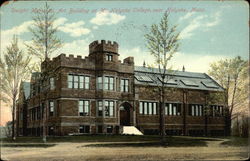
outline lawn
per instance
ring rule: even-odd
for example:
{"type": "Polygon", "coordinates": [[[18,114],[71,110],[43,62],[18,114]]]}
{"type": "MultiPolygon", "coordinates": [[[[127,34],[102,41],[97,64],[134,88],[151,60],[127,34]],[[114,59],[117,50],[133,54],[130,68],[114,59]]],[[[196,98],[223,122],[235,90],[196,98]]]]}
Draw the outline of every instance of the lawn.
{"type": "MultiPolygon", "coordinates": [[[[135,136],[127,135],[85,135],[81,136],[74,136],[52,137],[47,137],[47,143],[60,143],[64,142],[81,143],[95,142],[99,144],[92,144],[89,146],[97,146],[116,147],[131,146],[136,147],[151,146],[153,147],[162,146],[161,142],[160,144],[161,136],[151,135],[135,136]],[[109,142],[109,144],[100,144],[100,142],[109,142]],[[114,144],[111,143],[116,143],[114,144]]],[[[166,143],[164,146],[176,147],[191,146],[207,146],[207,142],[205,141],[218,141],[221,139],[219,138],[201,137],[179,136],[167,136],[166,139],[166,143]]],[[[8,145],[6,144],[23,143],[28,143],[26,144],[33,143],[40,143],[36,145],[40,146],[38,145],[42,143],[43,143],[42,137],[17,137],[16,141],[12,141],[11,138],[7,138],[3,139],[3,146],[8,145]]]]}
{"type": "MultiPolygon", "coordinates": [[[[159,136],[144,136],[118,135],[84,135],[80,136],[63,136],[47,137],[47,141],[48,143],[63,142],[78,142],[76,143],[83,142],[119,142],[138,141],[156,141],[160,139],[159,136]]],[[[10,143],[42,143],[43,141],[42,137],[17,137],[15,141],[14,141],[10,138],[5,138],[4,137],[3,142],[10,143]]]]}
{"type": "MultiPolygon", "coordinates": [[[[99,144],[92,144],[88,146],[109,147],[122,147],[127,146],[138,147],[149,146],[153,147],[162,146],[161,142],[160,144],[161,137],[156,135],[144,135],[140,136],[126,135],[85,135],[81,136],[63,136],[51,137],[47,137],[47,143],[63,143],[63,142],[82,143],[95,142],[99,144]],[[100,144],[100,142],[109,142],[109,144],[100,144]]],[[[223,137],[218,138],[210,137],[200,137],[180,136],[166,136],[166,144],[163,146],[174,147],[197,146],[207,146],[207,141],[222,141],[221,146],[246,146],[249,144],[248,138],[230,137],[223,137]],[[224,142],[223,139],[228,139],[224,142]]],[[[14,146],[28,146],[29,143],[38,143],[36,144],[30,144],[33,148],[36,145],[39,147],[43,146],[46,147],[46,145],[41,145],[43,141],[42,137],[17,137],[15,141],[11,140],[11,138],[6,138],[2,139],[3,146],[9,146],[10,142],[14,146]]]]}
{"type": "Polygon", "coordinates": [[[228,146],[249,146],[250,142],[249,138],[235,137],[227,137],[225,138],[230,140],[226,141],[225,141],[221,143],[221,145],[228,146]]]}
{"type": "Polygon", "coordinates": [[[118,161],[116,160],[125,161],[130,160],[134,161],[141,160],[147,160],[151,161],[158,160],[205,160],[246,160],[248,153],[247,148],[244,146],[247,145],[247,138],[223,137],[224,138],[201,137],[179,136],[166,136],[166,145],[160,144],[160,136],[132,136],[110,135],[86,135],[84,136],[51,137],[48,137],[48,143],[42,143],[42,137],[18,137],[15,143],[8,138],[3,140],[2,152],[5,159],[10,160],[22,161],[26,160],[33,161],[39,160],[78,161],[86,160],[93,161],[105,160],[110,161],[118,161]]]}

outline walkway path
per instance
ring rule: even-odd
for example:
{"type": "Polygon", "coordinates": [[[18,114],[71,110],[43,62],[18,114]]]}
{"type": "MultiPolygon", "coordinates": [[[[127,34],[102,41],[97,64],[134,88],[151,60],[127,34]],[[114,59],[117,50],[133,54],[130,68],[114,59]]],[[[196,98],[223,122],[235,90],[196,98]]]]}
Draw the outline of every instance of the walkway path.
{"type": "Polygon", "coordinates": [[[225,139],[217,141],[207,141],[207,147],[148,147],[115,147],[117,148],[109,147],[86,147],[86,145],[95,144],[100,144],[98,143],[59,143],[55,146],[47,148],[14,148],[6,147],[2,148],[2,159],[8,159],[12,161],[25,161],[46,160],[61,161],[70,160],[74,161],[81,160],[131,160],[163,160],[186,159],[192,159],[196,160],[201,159],[213,159],[222,160],[229,159],[233,160],[244,159],[247,155],[247,147],[230,147],[220,146],[221,142],[225,141],[225,139]]]}

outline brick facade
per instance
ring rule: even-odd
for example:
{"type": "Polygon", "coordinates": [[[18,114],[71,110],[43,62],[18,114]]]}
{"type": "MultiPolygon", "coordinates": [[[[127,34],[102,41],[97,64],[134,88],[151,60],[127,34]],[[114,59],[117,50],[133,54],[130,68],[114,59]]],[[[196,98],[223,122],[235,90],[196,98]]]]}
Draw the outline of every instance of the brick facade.
{"type": "MultiPolygon", "coordinates": [[[[72,55],[67,56],[64,54],[59,55],[51,60],[47,59],[42,63],[42,73],[33,74],[31,79],[30,96],[27,100],[19,99],[19,106],[17,114],[17,119],[20,114],[20,110],[24,110],[23,114],[26,121],[18,123],[19,132],[21,127],[25,126],[26,132],[21,134],[28,135],[67,135],[77,133],[88,133],[92,134],[101,133],[107,133],[116,134],[120,133],[122,125],[128,125],[135,126],[146,134],[154,134],[158,133],[159,125],[159,97],[155,86],[135,84],[134,62],[133,57],[128,57],[121,62],[118,58],[119,56],[117,43],[103,40],[101,42],[95,41],[89,45],[89,56],[84,58],[80,56],[75,57],[72,55]],[[151,110],[146,114],[140,113],[140,102],[151,102],[148,105],[148,111],[155,106],[155,114],[151,110]],[[26,104],[22,104],[25,100],[26,104]]],[[[218,133],[224,134],[224,116],[208,116],[199,111],[202,116],[189,116],[189,110],[194,107],[188,106],[191,104],[196,104],[209,106],[209,102],[213,102],[214,105],[222,105],[222,102],[214,102],[209,99],[209,95],[220,92],[214,91],[189,89],[181,88],[167,88],[166,99],[166,103],[177,103],[180,108],[177,115],[166,115],[165,120],[166,130],[167,134],[180,135],[200,135],[218,133]]],[[[176,106],[173,110],[177,110],[176,106]]]]}

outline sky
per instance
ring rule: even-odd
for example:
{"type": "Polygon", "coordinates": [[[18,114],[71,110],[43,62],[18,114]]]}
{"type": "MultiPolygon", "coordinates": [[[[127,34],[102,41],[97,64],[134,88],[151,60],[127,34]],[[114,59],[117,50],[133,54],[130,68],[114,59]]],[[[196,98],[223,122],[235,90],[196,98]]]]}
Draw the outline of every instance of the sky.
{"type": "MultiPolygon", "coordinates": [[[[170,12],[169,21],[170,25],[177,25],[177,31],[180,32],[180,46],[179,51],[175,53],[170,63],[174,69],[181,70],[184,65],[186,71],[207,73],[211,62],[234,57],[238,55],[245,59],[249,59],[249,34],[248,23],[249,19],[248,6],[247,2],[241,1],[149,1],[60,1],[56,2],[49,1],[48,4],[56,13],[56,19],[54,24],[58,29],[58,37],[63,41],[64,46],[56,51],[53,56],[63,53],[67,55],[71,54],[84,56],[88,56],[88,45],[95,40],[105,40],[116,41],[119,45],[120,61],[129,56],[133,56],[135,61],[135,65],[142,65],[144,60],[148,64],[154,64],[154,59],[147,50],[144,36],[147,32],[144,26],[150,27],[153,24],[158,24],[165,11],[170,12]]],[[[31,43],[32,36],[27,28],[32,26],[33,21],[32,18],[35,14],[36,10],[44,6],[45,2],[41,1],[17,1],[2,5],[0,10],[1,20],[1,53],[5,51],[6,47],[10,44],[13,34],[17,34],[19,41],[19,47],[25,51],[24,43],[31,43]]]]}

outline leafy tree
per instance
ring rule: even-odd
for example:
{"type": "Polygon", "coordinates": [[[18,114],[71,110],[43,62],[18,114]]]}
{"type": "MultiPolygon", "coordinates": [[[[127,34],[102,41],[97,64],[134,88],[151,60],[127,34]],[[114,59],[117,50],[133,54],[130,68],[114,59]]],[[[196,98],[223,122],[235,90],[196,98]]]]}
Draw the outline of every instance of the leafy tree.
{"type": "Polygon", "coordinates": [[[54,26],[55,19],[56,19],[54,11],[49,7],[47,3],[46,3],[44,7],[39,10],[33,18],[34,23],[32,27],[29,27],[29,30],[32,34],[32,43],[30,44],[25,44],[28,49],[28,53],[35,56],[36,57],[40,60],[39,64],[45,60],[45,58],[49,58],[54,51],[61,47],[62,47],[62,42],[56,35],[58,30],[56,26],[54,26]]]}
{"type": "MultiPolygon", "coordinates": [[[[243,89],[239,87],[242,85],[240,83],[246,74],[247,63],[248,62],[244,60],[239,56],[236,57],[232,59],[228,59],[222,60],[212,63],[210,66],[209,75],[211,75],[214,79],[218,81],[218,82],[225,90],[223,94],[221,99],[224,101],[224,105],[226,108],[226,131],[227,135],[231,135],[231,122],[234,116],[233,114],[236,106],[239,102],[240,104],[239,96],[243,89]]],[[[247,96],[244,98],[242,99],[247,99],[247,96]]]]}
{"type": "Polygon", "coordinates": [[[11,101],[12,119],[12,123],[13,121],[12,128],[12,139],[15,139],[15,133],[14,129],[15,125],[14,119],[15,121],[16,103],[19,92],[20,82],[28,77],[30,73],[29,70],[30,57],[25,57],[23,51],[19,49],[18,44],[18,38],[15,36],[13,36],[13,39],[10,46],[7,47],[5,53],[3,53],[3,58],[0,58],[0,73],[2,80],[1,78],[0,88],[3,93],[7,96],[6,98],[10,103],[11,101]]]}
{"type": "Polygon", "coordinates": [[[158,68],[160,75],[159,79],[161,83],[160,84],[158,90],[160,97],[159,104],[160,102],[160,132],[162,137],[162,141],[164,144],[165,140],[165,103],[166,99],[165,96],[166,92],[165,83],[171,78],[169,73],[171,68],[169,66],[169,62],[173,56],[178,50],[179,46],[179,44],[178,40],[179,34],[176,30],[177,26],[170,26],[168,18],[170,13],[166,12],[165,12],[159,24],[152,24],[150,29],[148,33],[146,35],[145,33],[146,43],[147,47],[150,52],[150,54],[154,57],[155,61],[155,64],[158,68]]]}

